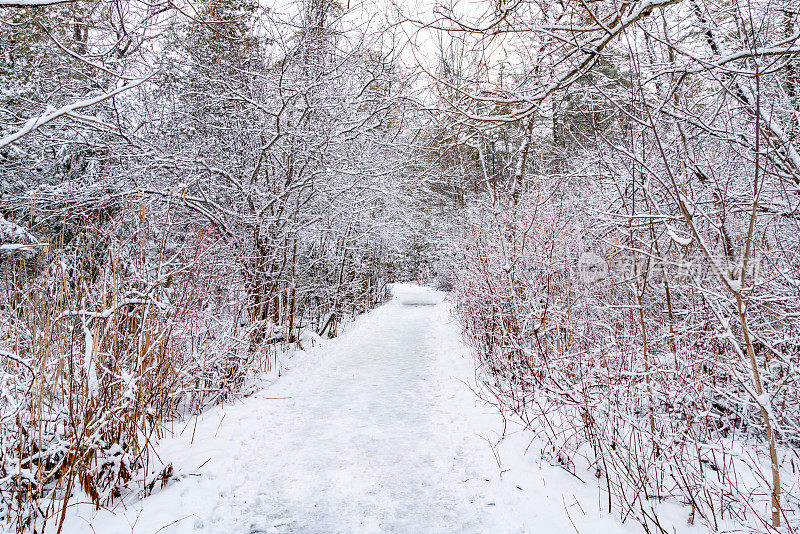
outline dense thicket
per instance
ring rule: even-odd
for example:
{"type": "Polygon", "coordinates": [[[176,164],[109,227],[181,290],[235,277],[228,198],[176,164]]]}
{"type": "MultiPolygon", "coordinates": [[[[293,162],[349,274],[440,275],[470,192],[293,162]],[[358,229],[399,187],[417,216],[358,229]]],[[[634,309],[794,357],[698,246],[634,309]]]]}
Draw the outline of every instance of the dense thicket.
{"type": "Polygon", "coordinates": [[[638,520],[648,532],[662,532],[657,503],[667,499],[688,505],[692,520],[715,530],[745,527],[759,532],[797,529],[798,486],[800,323],[800,188],[798,73],[800,62],[798,8],[795,2],[660,0],[621,2],[522,2],[497,2],[480,14],[454,4],[425,24],[441,31],[438,70],[428,69],[439,88],[438,106],[428,131],[440,178],[427,184],[452,202],[453,224],[454,299],[492,398],[547,440],[549,457],[578,474],[593,472],[608,500],[603,506],[638,520]]]}
{"type": "Polygon", "coordinates": [[[292,344],[302,344],[308,333],[334,337],[342,320],[368,309],[385,298],[388,263],[396,260],[395,236],[387,230],[392,185],[404,166],[400,128],[403,122],[402,82],[393,64],[392,49],[352,22],[338,2],[308,0],[278,13],[247,1],[222,0],[197,4],[102,1],[0,10],[0,347],[0,519],[20,531],[59,525],[70,496],[85,495],[98,506],[131,489],[147,493],[172,476],[169,459],[154,458],[151,448],[169,421],[241,392],[255,372],[280,369],[277,354],[292,344]]]}

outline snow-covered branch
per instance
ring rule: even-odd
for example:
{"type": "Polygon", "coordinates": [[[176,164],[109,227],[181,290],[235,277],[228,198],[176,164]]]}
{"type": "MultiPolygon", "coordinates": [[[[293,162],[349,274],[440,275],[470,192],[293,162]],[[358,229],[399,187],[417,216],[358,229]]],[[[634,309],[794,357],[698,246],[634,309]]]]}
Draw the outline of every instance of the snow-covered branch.
{"type": "Polygon", "coordinates": [[[21,129],[0,139],[0,148],[4,147],[13,143],[40,127],[64,116],[68,116],[80,109],[91,106],[112,98],[124,92],[141,85],[150,79],[152,75],[127,83],[109,92],[90,98],[78,101],[71,104],[55,110],[51,110],[41,116],[29,118],[21,129]]]}

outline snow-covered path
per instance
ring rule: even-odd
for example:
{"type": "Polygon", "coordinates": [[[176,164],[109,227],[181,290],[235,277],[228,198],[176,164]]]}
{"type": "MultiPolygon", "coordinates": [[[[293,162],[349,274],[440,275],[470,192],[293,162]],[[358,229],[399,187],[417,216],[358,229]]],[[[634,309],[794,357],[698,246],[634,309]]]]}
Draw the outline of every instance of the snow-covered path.
{"type": "Polygon", "coordinates": [[[599,512],[597,485],[581,485],[561,470],[538,463],[535,451],[522,456],[528,442],[521,434],[503,441],[502,446],[494,450],[502,426],[498,415],[477,400],[467,383],[474,379],[472,365],[440,293],[412,286],[395,286],[395,299],[353,322],[338,339],[321,342],[287,360],[288,371],[281,378],[240,402],[211,410],[199,418],[192,442],[192,425],[180,436],[165,441],[158,449],[163,461],[172,461],[179,479],[145,500],[130,500],[113,511],[94,512],[79,506],[68,514],[65,532],[131,533],[178,532],[242,533],[459,532],[637,532],[635,528],[599,512]]]}

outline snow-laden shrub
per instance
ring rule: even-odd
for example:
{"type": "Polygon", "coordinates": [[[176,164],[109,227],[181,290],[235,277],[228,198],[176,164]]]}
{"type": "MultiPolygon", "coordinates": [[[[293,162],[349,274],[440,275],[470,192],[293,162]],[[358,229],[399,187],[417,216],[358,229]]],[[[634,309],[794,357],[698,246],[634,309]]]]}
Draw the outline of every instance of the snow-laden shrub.
{"type": "MultiPolygon", "coordinates": [[[[784,298],[793,290],[777,272],[798,273],[797,257],[769,253],[769,265],[761,265],[748,316],[765,397],[755,398],[750,361],[735,349],[743,337],[734,299],[726,295],[723,283],[712,270],[695,267],[689,272],[681,260],[703,263],[689,244],[680,242],[679,230],[644,226],[625,236],[612,223],[594,216],[582,193],[568,193],[541,182],[517,203],[477,209],[467,236],[460,244],[453,294],[456,312],[476,353],[489,396],[503,410],[516,415],[545,440],[545,456],[583,478],[592,472],[606,495],[608,509],[638,520],[648,532],[658,532],[658,502],[670,499],[690,508],[690,519],[716,529],[739,524],[756,531],[770,528],[771,451],[759,402],[768,407],[783,484],[780,514],[793,526],[800,492],[796,480],[800,409],[797,378],[797,322],[785,319],[778,329],[776,319],[798,316],[798,301],[784,298]],[[641,253],[642,241],[653,238],[650,255],[641,253]]],[[[701,235],[713,238],[713,228],[700,228],[701,235]]],[[[594,189],[584,194],[597,199],[602,192],[594,189]]]]}
{"type": "Polygon", "coordinates": [[[50,249],[34,271],[23,259],[9,259],[3,266],[10,297],[0,314],[0,366],[2,386],[0,402],[0,516],[20,528],[38,529],[45,521],[56,522],[70,495],[82,493],[99,507],[130,488],[152,489],[156,480],[167,481],[171,475],[169,465],[152,464],[152,446],[164,433],[163,423],[224,399],[241,386],[274,350],[250,351],[247,343],[238,338],[237,311],[228,304],[235,299],[236,285],[231,283],[231,252],[212,231],[170,228],[168,221],[147,221],[139,210],[127,209],[108,224],[83,233],[67,247],[50,249]]]}

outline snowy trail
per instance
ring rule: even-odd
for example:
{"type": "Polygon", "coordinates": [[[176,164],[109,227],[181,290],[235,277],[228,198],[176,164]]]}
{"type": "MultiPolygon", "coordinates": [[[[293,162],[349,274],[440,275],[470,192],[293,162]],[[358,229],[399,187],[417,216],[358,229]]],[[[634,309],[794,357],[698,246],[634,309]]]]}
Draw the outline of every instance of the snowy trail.
{"type": "Polygon", "coordinates": [[[492,408],[479,403],[466,383],[474,379],[472,364],[440,293],[427,289],[404,285],[395,287],[395,299],[356,320],[338,339],[321,342],[289,359],[286,375],[243,401],[210,411],[199,418],[192,443],[192,428],[158,447],[163,460],[173,462],[179,479],[147,499],[131,501],[110,511],[95,512],[88,507],[77,507],[68,514],[65,532],[136,533],[169,532],[254,533],[445,532],[638,532],[635,527],[599,513],[597,485],[582,485],[561,470],[536,462],[537,453],[522,457],[528,443],[522,434],[508,438],[493,452],[502,424],[492,408]]]}

